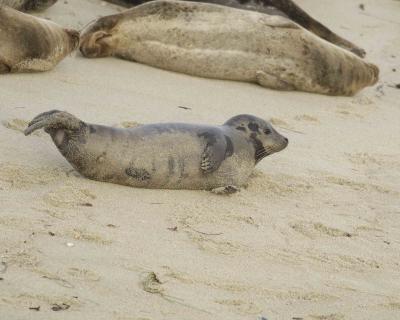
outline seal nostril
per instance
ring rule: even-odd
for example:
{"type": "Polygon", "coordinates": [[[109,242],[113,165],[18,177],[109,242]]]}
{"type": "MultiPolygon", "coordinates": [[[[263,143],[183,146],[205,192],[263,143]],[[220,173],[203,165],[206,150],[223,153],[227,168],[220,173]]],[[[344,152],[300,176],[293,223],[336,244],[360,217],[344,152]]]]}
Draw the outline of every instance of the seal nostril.
{"type": "Polygon", "coordinates": [[[285,142],[289,143],[288,142],[288,138],[284,137],[285,142]]]}

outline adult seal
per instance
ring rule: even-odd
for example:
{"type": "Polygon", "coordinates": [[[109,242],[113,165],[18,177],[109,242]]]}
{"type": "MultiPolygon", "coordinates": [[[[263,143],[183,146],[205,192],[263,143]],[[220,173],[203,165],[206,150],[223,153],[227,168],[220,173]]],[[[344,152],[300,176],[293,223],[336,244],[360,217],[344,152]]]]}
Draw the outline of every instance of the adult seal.
{"type": "Polygon", "coordinates": [[[69,29],[65,29],[50,21],[32,16],[15,10],[6,6],[0,6],[0,73],[14,73],[23,72],[46,71],[51,69],[63,59],[67,55],[77,48],[79,44],[79,32],[69,29]]]}
{"type": "MultiPolygon", "coordinates": [[[[320,37],[332,43],[352,52],[360,57],[364,57],[366,53],[365,50],[338,35],[318,21],[313,18],[292,0],[192,0],[192,1],[218,4],[241,9],[255,11],[272,15],[277,15],[286,16],[306,29],[320,37]]],[[[136,6],[153,0],[105,0],[109,2],[127,7],[136,6]]]]}
{"type": "Polygon", "coordinates": [[[55,4],[58,0],[0,0],[0,5],[6,5],[17,10],[22,11],[42,11],[46,9],[55,4]]]}
{"type": "Polygon", "coordinates": [[[54,110],[37,115],[29,124],[25,132],[25,136],[42,127],[52,137],[53,141],[61,153],[78,172],[89,179],[137,187],[179,189],[211,189],[229,186],[241,186],[246,183],[255,165],[263,158],[284,149],[289,141],[277,132],[268,122],[251,115],[239,115],[230,119],[221,126],[213,126],[178,123],[166,123],[145,125],[133,128],[123,129],[85,123],[67,112],[54,110]]]}
{"type": "Polygon", "coordinates": [[[177,1],[152,1],[138,6],[121,13],[101,18],[89,25],[82,34],[80,49],[83,55],[90,58],[114,56],[177,72],[208,78],[254,82],[268,88],[283,90],[297,90],[332,95],[352,95],[367,86],[375,84],[378,79],[379,69],[374,65],[366,62],[350,52],[323,40],[285,17],[268,15],[257,12],[241,10],[213,4],[177,1]]]}

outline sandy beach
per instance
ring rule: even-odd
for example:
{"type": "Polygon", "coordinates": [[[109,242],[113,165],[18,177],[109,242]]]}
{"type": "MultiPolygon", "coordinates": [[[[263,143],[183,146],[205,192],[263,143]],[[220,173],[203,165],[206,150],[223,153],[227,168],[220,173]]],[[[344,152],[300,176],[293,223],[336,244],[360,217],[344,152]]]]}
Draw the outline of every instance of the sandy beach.
{"type": "MultiPolygon", "coordinates": [[[[394,86],[400,83],[400,0],[363,0],[364,10],[359,7],[360,0],[297,0],[299,5],[334,31],[366,50],[367,60],[380,66],[381,78],[376,86],[365,89],[353,97],[332,97],[308,93],[272,91],[253,84],[196,78],[113,58],[85,59],[77,52],[68,57],[49,73],[0,75],[0,320],[48,319],[167,320],[239,319],[260,320],[333,320],[400,319],[400,90],[394,86]],[[47,134],[41,130],[26,138],[22,132],[33,116],[52,109],[65,110],[88,122],[121,127],[160,122],[177,122],[221,124],[236,114],[247,113],[271,120],[277,129],[291,140],[286,150],[266,158],[258,164],[246,188],[231,196],[220,196],[204,191],[138,189],[88,180],[80,176],[60,154],[47,134]]],[[[60,0],[56,5],[37,15],[78,30],[97,17],[118,12],[124,8],[96,0],[60,0]]]]}

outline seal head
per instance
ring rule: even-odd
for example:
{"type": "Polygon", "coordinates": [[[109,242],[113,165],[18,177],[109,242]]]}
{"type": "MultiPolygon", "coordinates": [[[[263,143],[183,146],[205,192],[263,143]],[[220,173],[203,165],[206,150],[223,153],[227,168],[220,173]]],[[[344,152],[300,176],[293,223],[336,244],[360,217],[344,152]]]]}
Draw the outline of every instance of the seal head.
{"type": "Polygon", "coordinates": [[[265,157],[272,154],[280,151],[286,148],[288,144],[288,139],[277,132],[270,123],[260,118],[251,115],[243,114],[234,117],[225,122],[224,126],[228,126],[244,135],[249,142],[254,146],[255,152],[254,156],[256,163],[257,163],[265,157]]]}
{"type": "Polygon", "coordinates": [[[99,19],[90,25],[82,32],[80,50],[82,54],[86,57],[91,58],[97,58],[111,56],[113,52],[114,45],[113,44],[113,34],[112,32],[120,20],[120,14],[115,14],[117,15],[106,16],[99,19]]]}

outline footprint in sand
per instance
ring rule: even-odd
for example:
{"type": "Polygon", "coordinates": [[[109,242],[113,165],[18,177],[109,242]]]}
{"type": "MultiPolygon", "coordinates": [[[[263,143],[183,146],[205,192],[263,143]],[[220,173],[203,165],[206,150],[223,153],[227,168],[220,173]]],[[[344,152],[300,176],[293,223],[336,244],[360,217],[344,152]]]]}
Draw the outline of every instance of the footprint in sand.
{"type": "Polygon", "coordinates": [[[310,315],[310,319],[313,320],[343,320],[345,319],[344,315],[340,314],[331,314],[327,315],[310,315]]]}
{"type": "Polygon", "coordinates": [[[67,296],[53,296],[41,294],[34,294],[26,293],[22,292],[21,294],[15,295],[2,299],[3,303],[9,304],[13,306],[18,306],[22,308],[27,309],[31,307],[35,307],[40,306],[42,310],[49,310],[56,306],[56,305],[60,306],[64,306],[65,308],[64,310],[71,307],[76,307],[80,305],[80,302],[75,298],[71,298],[67,296]]]}
{"type": "Polygon", "coordinates": [[[382,194],[399,195],[400,195],[400,193],[394,190],[378,185],[370,183],[358,182],[350,180],[349,179],[336,176],[327,176],[326,175],[325,180],[329,183],[341,186],[348,187],[356,191],[374,191],[382,194]]]}
{"type": "Polygon", "coordinates": [[[107,239],[100,234],[83,229],[74,228],[74,229],[68,232],[67,232],[66,236],[72,237],[76,240],[78,240],[97,244],[102,245],[108,245],[112,243],[112,241],[107,239]]]}
{"type": "Polygon", "coordinates": [[[188,229],[186,232],[189,238],[193,243],[197,245],[200,250],[210,253],[215,254],[219,254],[231,256],[239,253],[243,253],[248,252],[249,248],[241,244],[226,240],[222,239],[215,239],[208,236],[202,235],[188,229]]]}
{"type": "Polygon", "coordinates": [[[335,228],[328,227],[321,223],[316,223],[304,221],[300,221],[293,223],[289,224],[292,229],[297,232],[309,238],[313,239],[324,236],[335,237],[352,237],[352,234],[348,232],[335,228]]]}
{"type": "Polygon", "coordinates": [[[381,157],[371,155],[367,153],[353,153],[355,154],[345,153],[346,156],[351,163],[359,165],[364,165],[368,166],[372,165],[376,165],[380,166],[385,162],[381,159],[378,159],[381,157]]]}
{"type": "Polygon", "coordinates": [[[293,118],[297,121],[303,122],[316,123],[320,123],[319,119],[313,116],[308,115],[306,114],[302,114],[304,115],[299,115],[293,118]]]}
{"type": "Polygon", "coordinates": [[[96,282],[100,280],[102,278],[95,272],[87,269],[83,269],[73,267],[68,269],[67,273],[71,276],[79,280],[89,281],[90,282],[96,282]]]}
{"type": "Polygon", "coordinates": [[[29,187],[32,185],[45,185],[58,180],[65,177],[65,172],[58,168],[51,169],[47,168],[36,168],[31,166],[25,165],[21,165],[10,163],[4,163],[0,165],[0,186],[19,189],[24,189],[29,187]]]}
{"type": "Polygon", "coordinates": [[[304,132],[299,131],[295,130],[295,128],[285,121],[281,119],[277,118],[270,118],[269,121],[272,125],[278,128],[286,130],[297,133],[304,134],[304,132]]]}
{"type": "Polygon", "coordinates": [[[316,258],[330,267],[334,268],[337,270],[345,269],[359,272],[363,272],[366,270],[376,269],[380,269],[380,266],[378,262],[374,260],[361,257],[345,255],[335,254],[330,255],[324,254],[317,254],[313,257],[316,258]]]}
{"type": "Polygon", "coordinates": [[[372,100],[366,97],[360,96],[362,97],[354,98],[350,103],[345,103],[338,105],[336,109],[336,113],[344,118],[359,119],[363,119],[365,115],[375,110],[376,110],[376,106],[372,100]]]}
{"type": "Polygon", "coordinates": [[[389,310],[398,311],[400,312],[400,302],[392,302],[385,304],[381,304],[380,306],[384,308],[389,310]]]}
{"type": "Polygon", "coordinates": [[[254,303],[236,299],[225,299],[223,300],[215,300],[216,303],[222,305],[226,306],[232,311],[241,315],[251,315],[260,314],[262,311],[262,309],[254,303]]]}
{"type": "Polygon", "coordinates": [[[96,198],[96,196],[92,194],[89,190],[85,189],[79,189],[71,185],[67,185],[50,192],[46,194],[43,198],[44,203],[53,207],[59,208],[70,209],[78,207],[91,207],[94,205],[90,202],[96,198]]]}
{"type": "Polygon", "coordinates": [[[288,128],[290,125],[285,121],[281,119],[277,118],[270,118],[270,120],[269,120],[272,125],[286,127],[288,128]]]}
{"type": "Polygon", "coordinates": [[[253,193],[260,193],[264,197],[289,196],[296,194],[303,194],[311,191],[314,189],[314,185],[311,180],[294,176],[282,174],[272,175],[273,174],[265,175],[261,170],[255,170],[251,175],[247,189],[249,191],[253,193]]]}
{"type": "MultiPolygon", "coordinates": [[[[5,128],[23,133],[24,131],[28,126],[29,121],[24,120],[15,118],[16,119],[6,120],[2,121],[2,124],[5,128]]],[[[43,133],[39,131],[37,131],[32,134],[38,136],[44,135],[43,134],[43,133]]]]}

